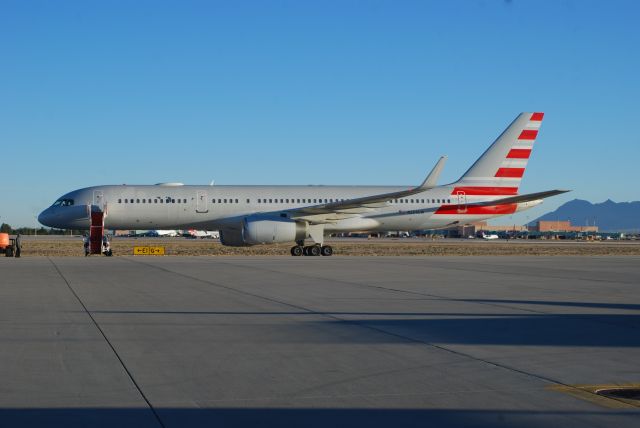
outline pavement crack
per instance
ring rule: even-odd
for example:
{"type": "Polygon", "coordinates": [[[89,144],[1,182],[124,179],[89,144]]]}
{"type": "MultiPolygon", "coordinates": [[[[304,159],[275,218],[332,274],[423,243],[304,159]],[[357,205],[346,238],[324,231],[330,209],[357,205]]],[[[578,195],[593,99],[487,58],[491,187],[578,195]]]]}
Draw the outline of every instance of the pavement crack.
{"type": "Polygon", "coordinates": [[[82,307],[84,311],[91,320],[93,324],[99,332],[117,359],[119,363],[131,381],[134,386],[153,414],[159,425],[163,428],[166,428],[163,422],[149,400],[146,396],[119,354],[105,333],[74,289],[70,282],[62,272],[55,262],[49,257],[47,258],[75,298],[82,307]]]}
{"type": "MultiPolygon", "coordinates": [[[[385,329],[367,324],[359,320],[349,320],[326,312],[314,310],[303,306],[290,303],[258,294],[238,289],[212,281],[196,277],[196,276],[174,271],[165,267],[155,265],[137,260],[126,258],[130,262],[147,266],[159,270],[236,293],[304,311],[318,316],[341,322],[347,321],[352,325],[385,335],[390,336],[405,342],[423,345],[466,359],[473,360],[494,367],[515,373],[541,381],[549,384],[561,386],[568,388],[574,387],[555,379],[523,370],[503,364],[474,356],[470,354],[430,342],[405,335],[385,330],[385,329]]],[[[240,266],[230,263],[223,263],[231,266],[247,268],[245,266],[240,266]]],[[[269,269],[255,268],[256,269],[268,270],[269,269]]]]}

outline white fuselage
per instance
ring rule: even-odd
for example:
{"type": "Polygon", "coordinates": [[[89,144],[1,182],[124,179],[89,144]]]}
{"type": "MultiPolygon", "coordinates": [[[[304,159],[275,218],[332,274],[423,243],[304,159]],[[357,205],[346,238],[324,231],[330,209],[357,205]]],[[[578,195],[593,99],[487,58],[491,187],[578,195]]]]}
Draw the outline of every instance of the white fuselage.
{"type": "MultiPolygon", "coordinates": [[[[89,212],[97,208],[105,211],[105,227],[111,229],[187,229],[216,230],[237,226],[246,216],[258,214],[278,216],[292,209],[404,190],[411,186],[217,186],[165,185],[109,185],[85,188],[68,193],[60,199],[72,202],[47,208],[39,217],[40,222],[51,227],[71,229],[87,229],[90,223],[89,212]]],[[[444,227],[451,224],[483,220],[529,208],[541,202],[535,201],[474,210],[466,205],[476,202],[497,199],[501,196],[478,196],[466,195],[458,191],[453,195],[454,185],[443,185],[409,197],[391,201],[353,217],[330,222],[325,225],[325,232],[411,230],[432,229],[444,227]]]]}

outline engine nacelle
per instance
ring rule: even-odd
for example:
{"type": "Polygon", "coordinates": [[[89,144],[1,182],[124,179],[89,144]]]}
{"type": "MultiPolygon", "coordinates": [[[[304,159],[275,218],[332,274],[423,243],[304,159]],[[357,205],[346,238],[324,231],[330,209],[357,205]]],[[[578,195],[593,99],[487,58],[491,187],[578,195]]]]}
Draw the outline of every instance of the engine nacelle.
{"type": "Polygon", "coordinates": [[[220,236],[220,241],[223,245],[228,246],[240,247],[245,246],[249,246],[250,244],[245,243],[243,237],[243,230],[223,229],[219,230],[220,236]]]}
{"type": "Polygon", "coordinates": [[[243,239],[245,243],[250,245],[278,243],[293,242],[307,238],[307,227],[306,223],[300,223],[290,219],[281,218],[249,217],[244,219],[243,230],[243,239]]]}
{"type": "Polygon", "coordinates": [[[249,216],[244,219],[242,225],[241,229],[220,229],[220,242],[226,246],[235,246],[235,247],[277,243],[295,242],[299,240],[303,240],[308,237],[307,227],[307,223],[300,223],[287,218],[256,216],[249,216]]]}

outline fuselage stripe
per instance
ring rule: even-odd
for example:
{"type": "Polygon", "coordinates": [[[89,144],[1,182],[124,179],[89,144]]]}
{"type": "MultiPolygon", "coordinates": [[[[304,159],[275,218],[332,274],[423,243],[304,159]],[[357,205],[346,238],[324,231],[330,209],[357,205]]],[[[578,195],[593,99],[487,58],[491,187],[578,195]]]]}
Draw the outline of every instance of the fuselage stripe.
{"type": "Polygon", "coordinates": [[[473,196],[477,195],[488,196],[512,195],[516,195],[519,187],[506,187],[484,186],[467,186],[465,187],[455,187],[451,193],[452,195],[456,195],[462,193],[473,196]]]}

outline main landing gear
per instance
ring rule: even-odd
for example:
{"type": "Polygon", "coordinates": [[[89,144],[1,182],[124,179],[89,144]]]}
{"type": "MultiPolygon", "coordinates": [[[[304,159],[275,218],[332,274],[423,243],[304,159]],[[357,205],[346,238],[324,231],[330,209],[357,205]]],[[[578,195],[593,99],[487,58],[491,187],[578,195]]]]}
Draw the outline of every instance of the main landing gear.
{"type": "Polygon", "coordinates": [[[325,246],[317,245],[307,246],[297,245],[291,248],[291,256],[321,256],[330,256],[333,254],[333,250],[331,246],[325,246]]]}

